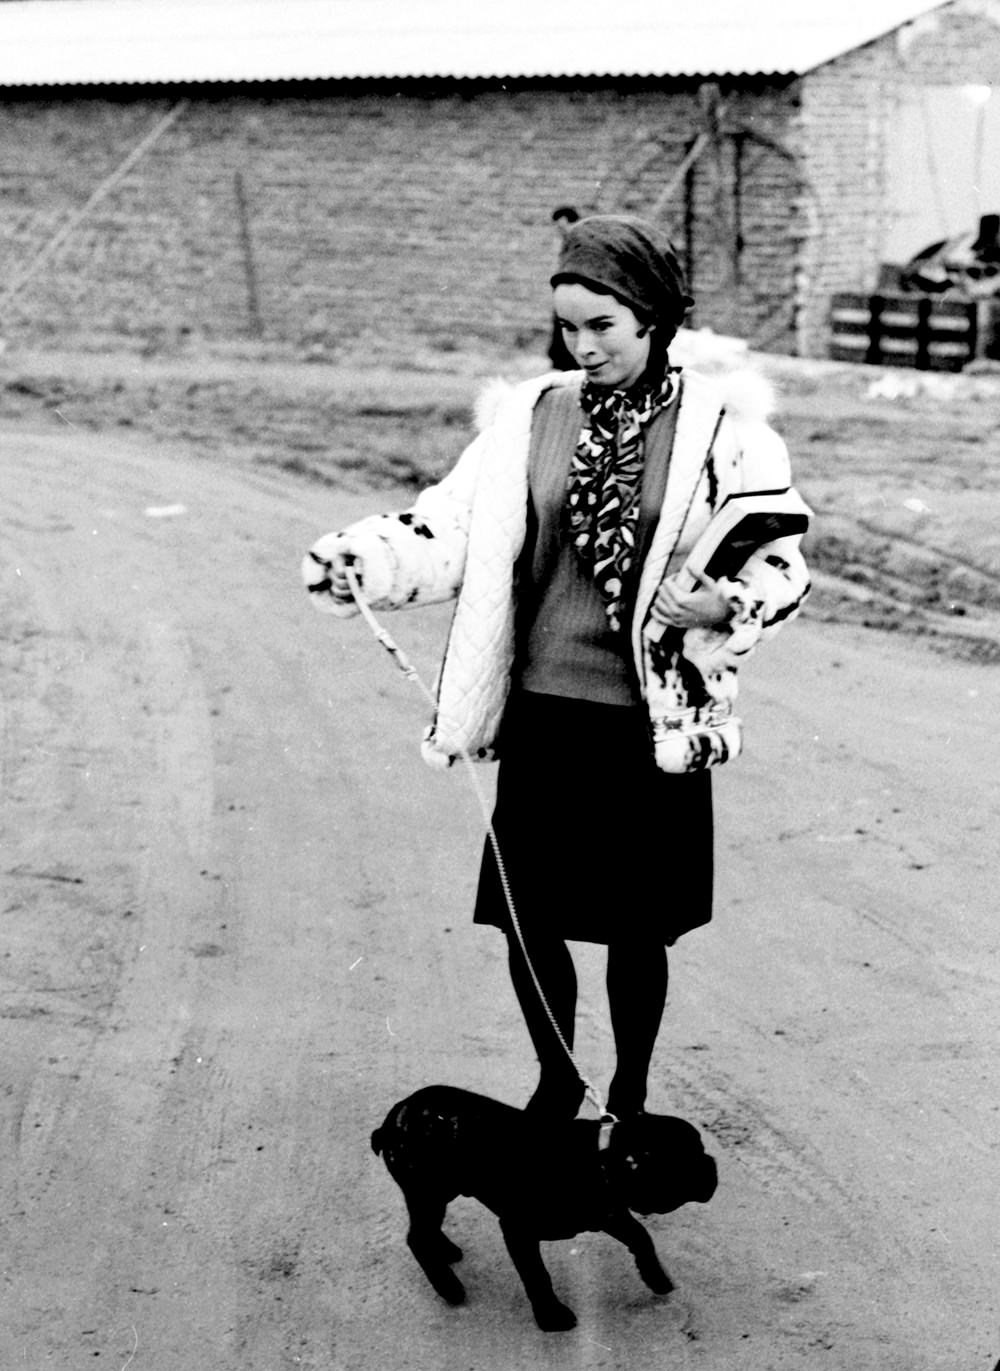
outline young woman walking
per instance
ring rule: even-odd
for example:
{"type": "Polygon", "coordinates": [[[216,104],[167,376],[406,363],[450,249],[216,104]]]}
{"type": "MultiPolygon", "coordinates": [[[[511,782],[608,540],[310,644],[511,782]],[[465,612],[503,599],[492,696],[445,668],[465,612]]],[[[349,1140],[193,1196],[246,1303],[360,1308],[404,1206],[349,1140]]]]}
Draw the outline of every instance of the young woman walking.
{"type": "MultiPolygon", "coordinates": [[[[606,944],[608,1003],[618,1058],[607,1106],[618,1117],[644,1109],[651,1059],[666,1001],[669,945],[711,918],[713,867],[712,768],[739,750],[739,726],[732,717],[737,668],[759,641],[796,613],[809,587],[796,533],[753,550],[730,577],[693,585],[678,574],[690,549],[728,498],[746,491],[776,492],[791,485],[786,447],[766,421],[770,391],[760,376],[713,380],[670,366],[668,347],[692,303],[673,247],[654,226],[632,218],[596,215],[570,225],[551,284],[553,309],[578,370],[548,374],[509,388],[450,474],[402,513],[374,516],[319,540],[303,561],[304,576],[315,606],[343,616],[355,612],[346,570],[350,564],[374,610],[458,599],[438,687],[437,712],[423,743],[427,761],[445,766],[463,752],[500,762],[494,824],[530,962],[565,1041],[573,1043],[577,983],[569,941],[606,944]]],[[[539,1084],[526,1107],[545,1117],[574,1117],[585,1091],[545,1012],[511,920],[490,844],[485,846],[473,919],[507,934],[511,977],[540,1066],[539,1084]]]]}

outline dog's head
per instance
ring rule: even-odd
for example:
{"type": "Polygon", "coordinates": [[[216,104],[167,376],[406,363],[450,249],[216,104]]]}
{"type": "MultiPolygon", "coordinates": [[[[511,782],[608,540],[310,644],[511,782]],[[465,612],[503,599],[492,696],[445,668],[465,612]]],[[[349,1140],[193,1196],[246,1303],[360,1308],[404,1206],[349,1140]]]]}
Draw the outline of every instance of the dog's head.
{"type": "Polygon", "coordinates": [[[718,1185],[715,1160],[705,1152],[699,1131],[685,1120],[673,1116],[641,1115],[617,1124],[612,1131],[609,1150],[609,1172],[620,1198],[629,1209],[644,1215],[669,1212],[688,1202],[708,1202],[718,1185]]]}

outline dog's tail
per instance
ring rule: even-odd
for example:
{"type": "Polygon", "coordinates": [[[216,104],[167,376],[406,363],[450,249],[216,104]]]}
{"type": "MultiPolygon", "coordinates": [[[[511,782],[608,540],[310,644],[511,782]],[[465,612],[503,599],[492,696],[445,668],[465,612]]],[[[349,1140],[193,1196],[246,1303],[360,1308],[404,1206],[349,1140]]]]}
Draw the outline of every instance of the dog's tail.
{"type": "Polygon", "coordinates": [[[371,1146],[376,1155],[380,1155],[382,1148],[382,1129],[380,1128],[374,1131],[371,1136],[371,1146]]]}

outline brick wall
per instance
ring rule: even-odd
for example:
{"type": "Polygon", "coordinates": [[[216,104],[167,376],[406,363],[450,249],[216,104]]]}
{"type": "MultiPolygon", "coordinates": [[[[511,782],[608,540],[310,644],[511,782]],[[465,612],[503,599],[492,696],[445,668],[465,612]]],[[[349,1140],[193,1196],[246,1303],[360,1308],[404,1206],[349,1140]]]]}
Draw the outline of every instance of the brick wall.
{"type": "Polygon", "coordinates": [[[954,4],[818,69],[804,78],[794,142],[801,151],[803,182],[802,244],[799,259],[797,350],[805,355],[826,355],[829,338],[829,301],[837,291],[873,291],[876,285],[885,225],[886,159],[892,154],[887,142],[889,113],[905,94],[926,86],[985,84],[1000,85],[1000,4],[995,0],[957,0],[954,4]]]}
{"type": "MultiPolygon", "coordinates": [[[[191,101],[180,118],[26,288],[0,325],[7,338],[79,345],[116,335],[167,340],[188,333],[212,339],[245,338],[259,328],[267,340],[324,347],[331,355],[410,355],[419,347],[542,347],[548,331],[548,281],[555,249],[550,210],[565,200],[585,210],[649,212],[706,120],[696,82],[670,86],[471,85],[226,87],[19,94],[3,101],[0,140],[0,253],[3,289],[180,97],[191,101]]],[[[793,101],[781,83],[724,89],[724,138],[713,141],[659,217],[690,261],[698,308],[693,322],[726,331],[772,334],[778,346],[790,340],[793,263],[786,248],[797,180],[785,145],[793,101]]]]}
{"type": "MultiPolygon", "coordinates": [[[[542,348],[548,332],[548,281],[555,249],[550,209],[566,200],[585,210],[650,212],[713,110],[692,82],[322,84],[8,93],[0,108],[0,294],[179,98],[190,101],[181,117],[5,311],[0,311],[0,336],[81,346],[117,336],[168,341],[187,334],[221,340],[253,337],[342,356],[410,357],[423,350],[542,348]]],[[[882,238],[888,116],[901,92],[921,84],[1000,82],[1000,0],[956,0],[944,9],[798,79],[731,83],[718,88],[717,135],[658,216],[689,263],[697,306],[693,321],[774,349],[825,355],[831,294],[874,287],[882,238]]]]}

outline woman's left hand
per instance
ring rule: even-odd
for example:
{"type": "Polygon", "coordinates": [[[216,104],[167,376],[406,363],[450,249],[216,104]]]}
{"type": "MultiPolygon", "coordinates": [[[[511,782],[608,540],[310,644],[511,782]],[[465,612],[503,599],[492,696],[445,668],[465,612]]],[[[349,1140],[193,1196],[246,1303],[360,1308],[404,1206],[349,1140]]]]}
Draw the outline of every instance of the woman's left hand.
{"type": "Polygon", "coordinates": [[[716,582],[704,584],[693,590],[685,591],[677,586],[675,578],[671,577],[662,583],[652,603],[650,613],[653,620],[661,624],[682,629],[720,625],[731,618],[734,606],[732,599],[726,596],[716,582]]]}

